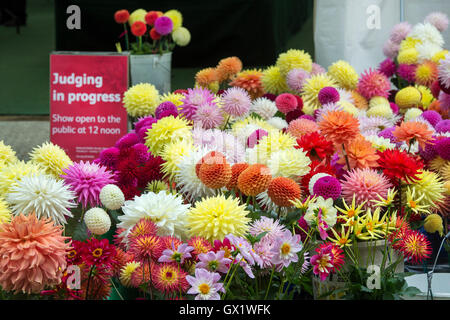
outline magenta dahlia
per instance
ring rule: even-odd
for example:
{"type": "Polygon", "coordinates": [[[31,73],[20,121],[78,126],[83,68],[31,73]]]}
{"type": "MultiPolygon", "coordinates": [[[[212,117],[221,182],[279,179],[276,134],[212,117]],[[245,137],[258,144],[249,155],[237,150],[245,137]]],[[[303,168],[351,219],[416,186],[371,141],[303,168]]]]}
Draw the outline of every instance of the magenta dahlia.
{"type": "Polygon", "coordinates": [[[379,71],[371,69],[368,69],[362,73],[358,84],[358,92],[362,95],[367,99],[371,99],[372,97],[379,96],[387,98],[389,97],[390,83],[387,77],[379,71]]]}

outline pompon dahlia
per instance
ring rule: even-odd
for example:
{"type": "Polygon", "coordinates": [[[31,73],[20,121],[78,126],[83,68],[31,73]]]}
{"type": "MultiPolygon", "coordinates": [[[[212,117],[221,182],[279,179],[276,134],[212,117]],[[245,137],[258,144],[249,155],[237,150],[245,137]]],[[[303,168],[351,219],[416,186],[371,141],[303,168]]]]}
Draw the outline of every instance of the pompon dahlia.
{"type": "Polygon", "coordinates": [[[230,181],[232,174],[231,165],[221,158],[219,161],[215,161],[212,163],[204,162],[206,163],[201,164],[198,175],[200,180],[208,187],[212,189],[219,189],[223,187],[230,181]]]}
{"type": "Polygon", "coordinates": [[[385,199],[388,191],[392,186],[392,185],[384,174],[379,174],[376,170],[367,168],[365,169],[357,169],[347,172],[342,181],[342,196],[347,203],[351,203],[354,196],[357,204],[361,204],[365,201],[367,201],[364,205],[364,209],[374,208],[374,203],[370,200],[379,200],[378,195],[385,199]]]}
{"type": "Polygon", "coordinates": [[[123,136],[116,142],[115,147],[119,149],[124,149],[129,148],[138,143],[139,143],[139,138],[137,134],[132,132],[131,133],[127,133],[127,134],[123,136]]]}
{"type": "Polygon", "coordinates": [[[111,220],[109,216],[105,210],[101,208],[92,208],[85,212],[84,221],[87,228],[92,234],[97,235],[102,235],[109,231],[111,227],[111,220]]]}
{"type": "Polygon", "coordinates": [[[237,74],[242,70],[242,62],[238,57],[232,56],[234,57],[223,58],[225,59],[220,60],[216,68],[218,77],[218,81],[221,82],[232,79],[237,74]]]}
{"type": "Polygon", "coordinates": [[[248,93],[243,89],[239,87],[231,87],[224,92],[221,97],[222,107],[223,111],[224,111],[230,115],[237,117],[245,116],[249,111],[251,106],[251,99],[248,93]]]}
{"type": "Polygon", "coordinates": [[[14,163],[18,161],[18,159],[16,156],[16,152],[10,147],[12,146],[6,145],[4,143],[2,139],[0,142],[0,167],[3,166],[14,163]]]}
{"type": "Polygon", "coordinates": [[[325,176],[320,178],[314,183],[313,188],[313,195],[320,196],[324,198],[325,199],[331,198],[335,201],[340,197],[342,189],[339,180],[332,176],[325,176]]]}
{"type": "Polygon", "coordinates": [[[291,201],[299,200],[301,196],[301,190],[298,184],[293,180],[288,178],[282,177],[275,177],[270,183],[267,191],[270,198],[277,206],[284,207],[292,207],[293,205],[291,201]]]}
{"type": "Polygon", "coordinates": [[[319,101],[318,96],[319,92],[325,87],[336,87],[337,85],[335,81],[332,78],[325,74],[317,74],[319,75],[314,75],[307,79],[303,87],[302,95],[304,102],[312,106],[316,109],[320,107],[321,105],[319,101]]]}
{"type": "Polygon", "coordinates": [[[362,73],[358,83],[358,92],[363,95],[366,99],[370,99],[375,96],[379,96],[383,97],[388,98],[389,94],[390,87],[390,83],[386,76],[380,72],[372,69],[368,69],[362,73]]]}
{"type": "Polygon", "coordinates": [[[160,101],[159,92],[154,85],[147,83],[140,83],[129,88],[124,94],[123,100],[124,106],[130,116],[135,117],[140,117],[149,115],[154,113],[156,108],[159,104],[160,101]]]}
{"type": "Polygon", "coordinates": [[[195,76],[195,81],[199,86],[203,87],[207,87],[212,83],[216,81],[218,81],[218,77],[217,70],[214,68],[206,68],[197,72],[195,76]]]}
{"type": "Polygon", "coordinates": [[[407,186],[407,189],[413,192],[417,195],[424,196],[421,200],[416,202],[420,205],[423,205],[431,207],[436,207],[436,203],[441,202],[445,198],[444,194],[445,190],[443,180],[437,173],[425,170],[423,170],[418,173],[416,178],[411,181],[412,183],[407,186]]]}
{"type": "Polygon", "coordinates": [[[309,72],[312,70],[312,59],[310,55],[306,52],[302,50],[291,49],[286,52],[280,54],[277,59],[276,64],[280,71],[283,76],[286,76],[291,69],[299,68],[303,69],[309,72]]]}
{"type": "Polygon", "coordinates": [[[253,164],[243,171],[241,173],[238,178],[237,186],[240,191],[247,196],[255,196],[267,189],[270,182],[272,178],[272,176],[268,167],[262,164],[253,164]]]}
{"type": "Polygon", "coordinates": [[[332,141],[336,144],[340,145],[344,143],[348,142],[352,140],[358,135],[359,131],[359,123],[357,119],[350,114],[344,111],[331,111],[324,115],[322,120],[318,123],[321,134],[325,136],[328,140],[332,141]]]}
{"type": "Polygon", "coordinates": [[[394,62],[391,58],[387,58],[381,62],[378,68],[378,70],[388,78],[389,78],[395,74],[397,67],[394,62]]]}
{"type": "Polygon", "coordinates": [[[145,139],[145,144],[153,155],[159,156],[165,146],[170,142],[183,139],[188,139],[191,135],[190,127],[188,124],[187,120],[178,118],[178,117],[169,116],[161,119],[156,123],[152,125],[152,128],[147,131],[147,135],[145,139]]]}
{"type": "Polygon", "coordinates": [[[226,235],[232,234],[236,236],[243,236],[248,230],[251,219],[247,217],[248,213],[244,205],[239,205],[238,199],[232,197],[226,198],[222,195],[218,196],[205,198],[200,201],[196,202],[194,207],[187,213],[187,225],[189,234],[203,237],[210,241],[218,240],[222,241],[226,235]]]}
{"type": "Polygon", "coordinates": [[[271,66],[264,70],[261,79],[262,85],[266,93],[270,93],[276,95],[283,93],[288,91],[288,87],[285,79],[282,75],[279,68],[275,66],[271,66]]]}
{"type": "Polygon", "coordinates": [[[74,162],[70,159],[62,148],[50,142],[46,142],[39,146],[34,148],[29,154],[30,158],[30,162],[38,164],[44,169],[46,173],[55,177],[59,179],[61,174],[64,172],[62,171],[74,162]]]}
{"type": "Polygon", "coordinates": [[[334,150],[332,142],[328,140],[317,132],[313,132],[308,134],[302,135],[297,141],[296,149],[300,148],[306,151],[306,156],[312,159],[319,160],[329,157],[333,154],[334,150]]]}
{"type": "MultiPolygon", "coordinates": [[[[351,168],[357,168],[361,169],[373,167],[377,167],[378,165],[377,161],[379,157],[375,148],[373,147],[371,142],[366,140],[363,136],[359,136],[349,142],[346,146],[346,151],[348,160],[351,168]]],[[[343,154],[338,162],[340,164],[345,164],[346,160],[343,154]]]]}
{"type": "Polygon", "coordinates": [[[101,202],[107,209],[112,210],[116,210],[120,209],[123,204],[125,200],[123,192],[121,191],[119,187],[113,184],[108,184],[103,187],[100,192],[99,197],[99,198],[101,202]]]}
{"type": "Polygon", "coordinates": [[[429,130],[427,125],[423,123],[414,121],[410,121],[406,122],[402,122],[400,126],[397,126],[393,133],[394,137],[399,141],[403,141],[410,145],[416,140],[421,148],[425,148],[426,146],[432,139],[433,131],[429,130]]]}
{"type": "Polygon", "coordinates": [[[249,167],[249,164],[245,163],[236,163],[231,167],[232,173],[231,177],[229,181],[226,185],[227,189],[230,190],[237,188],[237,184],[239,175],[246,169],[249,167]]]}
{"type": "Polygon", "coordinates": [[[278,110],[275,103],[267,98],[261,97],[262,98],[258,98],[252,102],[252,107],[251,105],[250,111],[255,113],[257,114],[265,120],[268,120],[274,116],[278,110]]]}
{"type": "Polygon", "coordinates": [[[318,131],[319,130],[319,126],[313,121],[306,119],[297,119],[291,122],[290,122],[288,127],[287,132],[293,136],[298,139],[305,135],[307,135],[318,131]]]}
{"type": "Polygon", "coordinates": [[[57,180],[50,176],[41,175],[37,176],[23,177],[16,185],[12,186],[6,200],[8,201],[14,214],[24,214],[28,215],[32,213],[36,214],[38,219],[42,218],[49,218],[57,224],[63,225],[67,223],[65,216],[74,217],[69,209],[77,207],[74,202],[75,194],[61,180],[57,180]]]}
{"type": "Polygon", "coordinates": [[[435,148],[438,155],[442,158],[446,160],[450,160],[450,137],[443,137],[436,142],[435,148]]]}
{"type": "Polygon", "coordinates": [[[336,103],[340,100],[340,96],[338,91],[336,88],[332,87],[324,87],[319,91],[318,98],[321,105],[329,104],[330,103],[336,103]]]}
{"type": "Polygon", "coordinates": [[[296,68],[289,71],[286,77],[286,82],[288,87],[295,92],[300,93],[302,90],[305,82],[311,75],[310,73],[303,69],[299,68],[296,68]]]}
{"type": "Polygon", "coordinates": [[[229,85],[235,87],[239,87],[247,91],[250,96],[254,99],[258,98],[264,95],[264,90],[261,83],[262,71],[258,69],[254,69],[250,70],[245,70],[238,73],[236,77],[229,85]]]}
{"type": "Polygon", "coordinates": [[[298,102],[294,95],[293,95],[289,93],[284,93],[279,95],[278,95],[276,99],[275,98],[275,103],[279,111],[285,114],[296,109],[298,105],[298,102]]]}
{"type": "Polygon", "coordinates": [[[422,162],[412,157],[404,151],[400,151],[396,149],[392,150],[387,149],[383,152],[378,152],[380,157],[377,161],[384,174],[392,180],[397,182],[399,178],[406,182],[410,178],[416,178],[423,166],[422,162]]]}
{"type": "Polygon", "coordinates": [[[131,201],[126,201],[123,207],[122,206],[123,215],[119,216],[118,218],[120,222],[116,227],[125,229],[127,234],[141,218],[147,218],[153,221],[158,226],[158,235],[174,235],[184,239],[185,221],[187,211],[190,206],[189,204],[184,204],[181,196],[176,196],[172,194],[168,194],[164,191],[163,191],[156,194],[151,192],[136,197],[131,201]]]}
{"type": "Polygon", "coordinates": [[[55,285],[59,283],[67,266],[66,255],[70,248],[70,244],[65,241],[70,238],[62,237],[62,227],[54,225],[53,221],[49,219],[40,220],[33,214],[26,216],[22,214],[12,218],[11,222],[2,224],[0,231],[0,255],[2,258],[0,262],[0,284],[3,290],[8,292],[32,294],[41,292],[46,286],[55,285]]]}
{"type": "Polygon", "coordinates": [[[84,208],[90,206],[94,207],[100,205],[100,201],[99,196],[102,188],[107,185],[115,182],[112,173],[105,167],[93,163],[80,161],[73,164],[63,171],[65,173],[61,176],[67,185],[75,192],[79,202],[81,203],[84,208]]]}
{"type": "Polygon", "coordinates": [[[175,265],[173,264],[165,263],[156,266],[154,272],[152,272],[152,280],[156,288],[163,293],[168,294],[180,291],[183,293],[185,293],[189,287],[189,284],[186,279],[187,273],[175,265]]]}
{"type": "Polygon", "coordinates": [[[339,87],[349,90],[355,89],[358,82],[358,75],[354,68],[347,62],[342,60],[339,60],[328,67],[328,74],[332,79],[336,81],[339,87]]]}
{"type": "Polygon", "coordinates": [[[171,115],[175,117],[178,116],[178,110],[177,106],[173,103],[169,101],[165,101],[165,102],[160,103],[158,107],[156,108],[155,113],[155,117],[158,119],[171,115]]]}
{"type": "Polygon", "coordinates": [[[431,244],[428,240],[423,234],[416,230],[410,230],[405,233],[403,237],[399,243],[399,251],[409,260],[414,264],[418,264],[422,262],[422,260],[429,258],[432,250],[431,248],[431,244]]]}

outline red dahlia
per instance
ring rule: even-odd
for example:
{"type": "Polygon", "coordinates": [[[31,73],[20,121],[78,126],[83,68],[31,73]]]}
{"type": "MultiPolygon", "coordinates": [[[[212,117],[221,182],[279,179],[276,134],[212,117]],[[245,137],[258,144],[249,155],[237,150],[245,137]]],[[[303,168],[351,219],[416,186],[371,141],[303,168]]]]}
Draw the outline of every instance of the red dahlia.
{"type": "Polygon", "coordinates": [[[297,139],[297,146],[294,147],[297,149],[301,148],[307,152],[307,156],[313,158],[318,158],[322,159],[327,157],[331,157],[334,151],[333,143],[318,133],[314,132],[301,136],[301,138],[297,139]]]}
{"type": "Polygon", "coordinates": [[[384,174],[396,183],[399,178],[405,181],[410,178],[416,179],[416,176],[423,167],[423,163],[421,161],[414,158],[404,151],[400,151],[396,149],[392,150],[386,150],[383,152],[377,152],[380,158],[377,161],[379,165],[382,169],[384,174]]]}

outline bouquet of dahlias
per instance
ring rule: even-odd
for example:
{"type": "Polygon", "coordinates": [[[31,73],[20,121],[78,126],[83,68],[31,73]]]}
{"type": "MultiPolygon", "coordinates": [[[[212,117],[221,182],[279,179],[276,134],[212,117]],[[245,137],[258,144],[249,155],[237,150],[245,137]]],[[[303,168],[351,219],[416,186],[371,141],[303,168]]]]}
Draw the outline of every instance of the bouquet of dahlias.
{"type": "MultiPolygon", "coordinates": [[[[183,46],[188,45],[191,39],[190,31],[182,26],[183,18],[180,12],[176,10],[170,10],[164,13],[160,11],[147,11],[143,9],[137,9],[130,14],[127,10],[123,9],[116,12],[114,16],[116,23],[123,25],[124,31],[119,38],[125,37],[126,50],[130,50],[132,54],[161,54],[173,51],[176,45],[183,46]],[[130,43],[128,35],[128,29],[127,24],[130,28],[131,32],[136,38],[136,42],[130,43]]],[[[120,42],[117,45],[119,51],[121,51],[120,42]]]]}

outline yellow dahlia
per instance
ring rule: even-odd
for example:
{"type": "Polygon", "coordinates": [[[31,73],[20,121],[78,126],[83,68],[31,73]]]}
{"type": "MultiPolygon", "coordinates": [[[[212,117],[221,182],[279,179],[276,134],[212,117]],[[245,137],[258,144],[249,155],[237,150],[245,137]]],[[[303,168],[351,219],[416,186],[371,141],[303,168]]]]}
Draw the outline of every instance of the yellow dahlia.
{"type": "Polygon", "coordinates": [[[164,13],[164,16],[168,17],[172,20],[173,24],[173,30],[175,30],[181,27],[182,25],[183,19],[182,14],[177,10],[173,9],[164,13]]]}
{"type": "Polygon", "coordinates": [[[424,228],[428,233],[432,233],[439,232],[439,236],[443,236],[443,220],[441,216],[437,214],[429,214],[425,219],[424,228]]]}
{"type": "Polygon", "coordinates": [[[422,42],[418,39],[413,38],[409,37],[407,37],[400,43],[400,47],[399,50],[415,49],[416,44],[420,43],[422,42]]]}
{"type": "Polygon", "coordinates": [[[17,158],[16,156],[16,152],[10,147],[12,146],[6,145],[5,145],[3,141],[4,140],[0,141],[0,164],[3,165],[7,165],[15,162],[19,160],[17,158]]]}
{"type": "Polygon", "coordinates": [[[403,120],[404,122],[408,122],[415,119],[420,116],[423,112],[421,109],[417,108],[409,108],[405,113],[403,120]]]}
{"type": "Polygon", "coordinates": [[[339,60],[331,65],[328,69],[328,74],[331,78],[337,82],[338,86],[347,90],[352,90],[356,88],[358,81],[358,75],[354,68],[347,62],[342,60],[339,60]]]}
{"type": "Polygon", "coordinates": [[[351,92],[353,100],[354,100],[354,104],[358,109],[365,110],[368,108],[368,104],[367,99],[360,94],[360,93],[355,90],[352,90],[351,92]]]}
{"type": "Polygon", "coordinates": [[[160,103],[166,102],[167,101],[171,102],[177,106],[178,107],[183,104],[182,99],[184,99],[184,95],[183,94],[171,93],[166,93],[160,97],[160,103]]]}
{"type": "Polygon", "coordinates": [[[390,104],[388,100],[384,97],[378,96],[374,96],[376,97],[372,97],[369,102],[369,108],[371,108],[377,106],[382,105],[386,107],[390,107],[390,104]]]}
{"type": "Polygon", "coordinates": [[[436,208],[436,202],[441,202],[445,198],[444,193],[445,191],[444,184],[441,177],[437,174],[431,171],[423,170],[417,175],[417,179],[414,180],[413,183],[407,186],[407,190],[410,192],[413,192],[418,195],[423,195],[423,197],[418,203],[419,205],[423,205],[436,208]]]}
{"type": "Polygon", "coordinates": [[[145,16],[147,13],[147,11],[143,9],[137,9],[130,14],[128,22],[130,26],[130,27],[137,21],[141,21],[145,23],[145,16]]]}
{"type": "Polygon", "coordinates": [[[410,86],[402,89],[397,92],[395,96],[395,102],[398,106],[400,108],[405,108],[414,107],[418,105],[420,103],[421,99],[421,94],[419,90],[414,87],[410,86]]]}
{"type": "Polygon", "coordinates": [[[124,94],[123,100],[124,106],[130,116],[135,117],[141,117],[149,115],[153,115],[156,109],[160,102],[159,92],[154,85],[147,83],[140,83],[129,88],[124,94]]]}
{"type": "Polygon", "coordinates": [[[4,196],[9,193],[10,189],[13,185],[17,185],[17,182],[21,180],[22,177],[27,176],[41,175],[44,171],[40,165],[30,162],[26,163],[23,161],[19,161],[15,163],[4,167],[0,170],[0,196],[4,196]]]}
{"type": "Polygon", "coordinates": [[[314,108],[319,108],[321,105],[318,99],[318,95],[321,89],[325,87],[337,87],[336,82],[332,78],[325,74],[318,74],[312,76],[306,80],[303,89],[302,93],[303,101],[311,104],[314,108]]]}
{"type": "Polygon", "coordinates": [[[121,269],[119,278],[122,285],[126,287],[131,287],[131,278],[136,269],[140,267],[140,263],[135,261],[131,261],[131,262],[126,263],[126,265],[121,269]]]}
{"type": "Polygon", "coordinates": [[[403,64],[416,64],[418,60],[418,52],[415,48],[411,48],[409,49],[401,50],[398,55],[397,57],[398,63],[403,64]]]}
{"type": "Polygon", "coordinates": [[[309,173],[310,169],[311,160],[302,149],[285,149],[273,153],[268,161],[268,166],[270,170],[273,177],[284,177],[292,179],[297,181],[303,176],[309,173]]]}
{"type": "Polygon", "coordinates": [[[393,117],[395,115],[394,114],[389,104],[388,105],[384,104],[378,104],[368,109],[366,114],[370,117],[377,116],[383,117],[389,119],[393,117]]]}
{"type": "Polygon", "coordinates": [[[188,155],[194,148],[193,141],[189,139],[184,139],[180,140],[176,140],[167,144],[163,149],[160,155],[165,162],[161,165],[163,174],[170,179],[168,180],[172,180],[178,170],[178,164],[184,155],[188,155]]]}
{"type": "Polygon", "coordinates": [[[267,164],[270,157],[273,153],[282,150],[291,149],[296,143],[296,139],[290,135],[283,133],[280,131],[272,131],[266,136],[260,139],[258,143],[255,147],[251,149],[247,149],[247,163],[252,164],[260,163],[261,164],[267,164]]]}
{"type": "Polygon", "coordinates": [[[435,62],[435,63],[439,64],[441,60],[445,59],[445,57],[449,51],[447,50],[442,50],[438,52],[432,57],[431,61],[435,62]]]}
{"type": "Polygon", "coordinates": [[[269,93],[277,95],[288,91],[289,89],[286,82],[285,77],[283,77],[278,66],[271,66],[264,70],[261,79],[262,85],[266,93],[269,93]]]}
{"type": "Polygon", "coordinates": [[[188,123],[187,120],[173,117],[174,116],[169,116],[161,119],[157,122],[152,125],[152,128],[147,131],[147,135],[145,139],[145,144],[153,155],[158,156],[160,155],[166,145],[171,142],[184,139],[189,139],[193,136],[188,123]]]}
{"type": "Polygon", "coordinates": [[[429,61],[425,61],[425,62],[417,66],[415,73],[415,79],[417,84],[427,86],[431,86],[431,84],[437,80],[438,76],[438,72],[437,65],[433,62],[429,61]]]}
{"type": "Polygon", "coordinates": [[[421,106],[425,109],[427,109],[430,104],[435,100],[433,95],[428,87],[420,85],[415,85],[415,88],[421,93],[421,97],[422,97],[420,102],[421,106]]]}
{"type": "Polygon", "coordinates": [[[1,198],[0,199],[0,223],[10,222],[11,216],[11,212],[6,201],[1,198]]]}
{"type": "MultiPolygon", "coordinates": [[[[238,120],[233,123],[231,127],[232,133],[233,135],[237,137],[241,136],[246,127],[250,125],[256,128],[262,129],[268,132],[275,131],[276,131],[276,129],[264,120],[250,115],[243,119],[238,120]]],[[[253,132],[255,129],[253,131],[249,133],[249,134],[253,132]]]]}
{"type": "Polygon", "coordinates": [[[216,240],[222,241],[226,235],[231,234],[238,236],[244,236],[249,229],[249,222],[252,220],[247,216],[249,211],[245,210],[245,205],[239,205],[238,199],[232,197],[226,198],[222,195],[213,197],[209,197],[195,203],[195,206],[188,211],[187,216],[187,225],[190,236],[200,236],[212,242],[216,240]]]}
{"type": "Polygon", "coordinates": [[[311,73],[312,67],[312,60],[310,55],[306,52],[302,50],[291,49],[286,52],[279,55],[277,60],[276,65],[279,69],[282,75],[285,77],[289,71],[296,68],[300,68],[305,70],[311,73]]]}
{"type": "Polygon", "coordinates": [[[30,153],[30,162],[38,164],[45,170],[45,173],[53,176],[58,180],[63,173],[64,175],[63,170],[69,167],[73,163],[64,150],[58,146],[50,142],[46,142],[40,146],[33,149],[30,153]]]}

